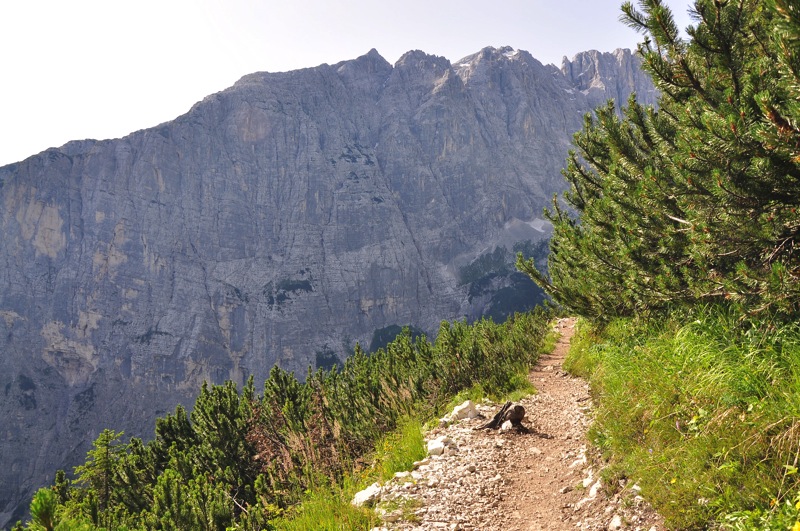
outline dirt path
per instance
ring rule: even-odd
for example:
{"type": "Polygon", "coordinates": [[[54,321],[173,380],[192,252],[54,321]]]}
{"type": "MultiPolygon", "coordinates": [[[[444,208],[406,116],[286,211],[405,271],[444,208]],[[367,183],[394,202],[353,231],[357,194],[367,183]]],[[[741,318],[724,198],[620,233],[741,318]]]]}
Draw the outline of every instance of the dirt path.
{"type": "MultiPolygon", "coordinates": [[[[586,381],[565,374],[561,367],[574,331],[574,320],[558,321],[561,337],[553,353],[542,358],[530,376],[538,393],[519,402],[526,409],[525,432],[514,430],[474,430],[486,420],[478,418],[454,421],[427,434],[426,439],[440,441],[441,455],[430,456],[418,464],[409,475],[402,474],[383,487],[377,511],[386,517],[383,529],[522,531],[579,529],[584,530],[626,529],[647,531],[663,529],[661,521],[638,494],[638,487],[632,484],[604,485],[597,467],[600,460],[588,455],[586,431],[590,423],[591,401],[586,381]]],[[[476,410],[490,419],[499,408],[498,404],[480,404],[476,410]]]]}

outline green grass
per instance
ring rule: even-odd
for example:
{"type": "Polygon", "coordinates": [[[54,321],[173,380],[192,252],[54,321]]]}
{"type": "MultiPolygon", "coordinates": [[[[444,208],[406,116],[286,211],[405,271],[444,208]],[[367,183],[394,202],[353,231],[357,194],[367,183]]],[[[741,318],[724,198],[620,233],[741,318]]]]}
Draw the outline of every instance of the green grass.
{"type": "Polygon", "coordinates": [[[304,499],[285,517],[273,523],[276,529],[282,531],[329,530],[333,531],[367,529],[379,525],[380,519],[372,510],[353,507],[350,502],[355,493],[376,481],[384,482],[392,478],[396,472],[410,470],[414,462],[423,459],[427,453],[420,422],[415,419],[407,418],[402,420],[396,430],[388,434],[377,444],[375,453],[370,458],[371,466],[360,473],[355,473],[347,477],[342,488],[319,487],[309,491],[304,499]]]}
{"type": "Polygon", "coordinates": [[[421,422],[417,419],[405,418],[400,424],[397,430],[388,434],[378,443],[372,466],[364,482],[365,486],[376,479],[386,481],[392,478],[396,472],[407,471],[411,469],[414,462],[423,459],[427,454],[426,444],[423,435],[421,422]]]}
{"type": "Polygon", "coordinates": [[[580,319],[576,322],[575,331],[570,343],[570,349],[563,364],[563,369],[571,374],[589,379],[597,367],[601,360],[598,349],[592,348],[594,344],[600,340],[597,331],[585,320],[580,319]]]}
{"type": "Polygon", "coordinates": [[[357,490],[349,481],[344,488],[340,489],[328,487],[319,488],[307,494],[306,498],[299,504],[286,516],[271,523],[277,531],[306,531],[312,529],[322,531],[366,530],[379,525],[379,519],[372,510],[351,506],[350,501],[357,490]]]}
{"type": "MultiPolygon", "coordinates": [[[[560,337],[560,335],[552,325],[546,333],[543,339],[542,345],[540,350],[541,354],[548,354],[554,351],[560,337]]],[[[553,321],[549,324],[554,325],[556,321],[553,321]]]]}
{"type": "Polygon", "coordinates": [[[458,393],[445,405],[443,413],[449,413],[455,407],[468,400],[472,401],[475,403],[479,403],[488,397],[482,385],[478,383],[458,393]]]}
{"type": "Polygon", "coordinates": [[[601,334],[582,323],[575,337],[567,365],[572,372],[590,376],[596,407],[594,424],[589,435],[611,461],[607,476],[633,478],[643,489],[644,494],[674,529],[695,529],[718,525],[734,529],[770,529],[772,519],[779,527],[787,519],[795,521],[794,499],[797,492],[800,439],[800,329],[795,325],[778,326],[765,322],[745,326],[733,312],[711,308],[692,315],[660,321],[615,320],[601,334]]]}
{"type": "Polygon", "coordinates": [[[536,394],[537,391],[534,386],[530,381],[527,374],[516,374],[511,379],[511,390],[503,396],[497,397],[490,396],[490,399],[498,403],[502,403],[507,401],[516,402],[526,397],[536,394]]]}
{"type": "Polygon", "coordinates": [[[400,516],[399,520],[414,524],[419,523],[420,519],[416,512],[420,507],[424,506],[423,500],[412,498],[397,498],[392,500],[379,503],[377,510],[379,513],[388,514],[399,512],[400,516]]]}

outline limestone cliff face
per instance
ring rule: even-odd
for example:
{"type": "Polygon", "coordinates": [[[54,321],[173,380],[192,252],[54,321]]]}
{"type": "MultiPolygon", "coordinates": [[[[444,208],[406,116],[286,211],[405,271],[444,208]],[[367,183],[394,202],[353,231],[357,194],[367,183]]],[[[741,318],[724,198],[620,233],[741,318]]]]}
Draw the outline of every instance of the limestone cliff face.
{"type": "Polygon", "coordinates": [[[577,54],[571,61],[564,56],[561,69],[565,77],[584,95],[591,106],[596,107],[613,98],[618,107],[627,104],[627,98],[631,91],[636,92],[637,100],[644,105],[653,105],[657,103],[658,94],[649,77],[641,68],[641,58],[627,49],[618,49],[611,53],[603,53],[593,50],[577,54]]]}
{"type": "MultiPolygon", "coordinates": [[[[492,292],[506,287],[491,264],[500,247],[511,256],[515,245],[534,245],[548,235],[541,210],[564,185],[559,173],[573,134],[596,99],[577,76],[543,65],[524,51],[488,48],[456,63],[413,50],[392,66],[374,51],[355,60],[285,73],[256,73],[207,98],[173,121],[114,140],[73,142],[0,169],[0,388],[4,394],[0,407],[0,526],[19,515],[27,498],[60,468],[71,470],[104,427],[147,438],[152,435],[153,419],[182,403],[190,405],[202,381],[265,379],[273,364],[302,372],[319,361],[318,353],[343,353],[357,341],[368,346],[374,330],[407,323],[434,334],[440,320],[479,316],[498,303],[492,292]]],[[[605,64],[601,55],[581,57],[580,68],[594,67],[605,87],[603,96],[623,99],[642,82],[634,61],[605,64]]]]}

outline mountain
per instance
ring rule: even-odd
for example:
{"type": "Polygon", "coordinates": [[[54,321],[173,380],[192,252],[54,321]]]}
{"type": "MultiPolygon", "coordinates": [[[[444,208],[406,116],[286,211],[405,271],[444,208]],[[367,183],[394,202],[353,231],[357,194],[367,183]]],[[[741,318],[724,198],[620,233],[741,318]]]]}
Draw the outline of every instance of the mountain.
{"type": "Polygon", "coordinates": [[[72,471],[103,427],[126,431],[126,436],[152,437],[153,420],[181,403],[191,405],[202,381],[263,381],[274,364],[298,371],[338,363],[358,340],[366,347],[404,324],[434,335],[440,320],[504,315],[542,299],[527,279],[509,267],[517,250],[542,258],[549,227],[540,212],[565,185],[559,171],[583,115],[608,96],[623,102],[634,87],[653,98],[652,86],[644,86],[637,59],[628,52],[581,54],[561,68],[542,64],[525,51],[488,48],[455,63],[417,51],[408,52],[392,66],[374,50],[354,60],[284,73],[258,73],[245,76],[232,87],[204,99],[175,120],[113,140],[71,142],[0,169],[0,353],[1,425],[0,526],[21,516],[33,491],[51,480],[58,467],[72,471]]]}
{"type": "Polygon", "coordinates": [[[627,95],[632,91],[636,93],[639,102],[648,105],[653,105],[657,103],[658,94],[648,74],[641,69],[641,60],[627,49],[618,49],[611,53],[603,53],[593,50],[579,53],[571,61],[564,56],[562,63],[561,71],[570,83],[583,94],[592,108],[598,107],[613,98],[619,106],[627,103],[627,95]]]}

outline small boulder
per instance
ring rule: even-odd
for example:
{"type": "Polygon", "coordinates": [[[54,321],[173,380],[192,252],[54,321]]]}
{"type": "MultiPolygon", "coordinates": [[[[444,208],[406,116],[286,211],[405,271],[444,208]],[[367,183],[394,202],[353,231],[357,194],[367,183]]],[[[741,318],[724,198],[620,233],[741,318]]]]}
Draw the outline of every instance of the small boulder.
{"type": "Polygon", "coordinates": [[[470,400],[468,400],[455,407],[449,416],[452,421],[456,421],[466,419],[470,419],[478,417],[479,413],[475,404],[470,400]]]}
{"type": "Polygon", "coordinates": [[[426,458],[423,459],[419,461],[414,462],[412,466],[415,470],[419,468],[427,465],[430,464],[430,459],[426,457],[426,458]]]}
{"type": "Polygon", "coordinates": [[[589,493],[589,497],[591,498],[595,498],[602,487],[602,481],[603,480],[599,479],[590,487],[589,493]]]}
{"type": "Polygon", "coordinates": [[[449,437],[445,436],[441,436],[427,443],[428,456],[436,456],[444,454],[446,449],[457,451],[456,443],[449,437]]]}
{"type": "Polygon", "coordinates": [[[623,525],[622,519],[619,515],[615,515],[610,522],[606,528],[610,531],[622,529],[623,525]]]}
{"type": "Polygon", "coordinates": [[[356,494],[351,502],[351,504],[357,507],[372,507],[380,499],[382,488],[380,484],[376,482],[356,494]]]}
{"type": "Polygon", "coordinates": [[[439,439],[435,439],[427,442],[427,451],[429,456],[438,456],[443,454],[445,450],[445,444],[439,439]]]}

